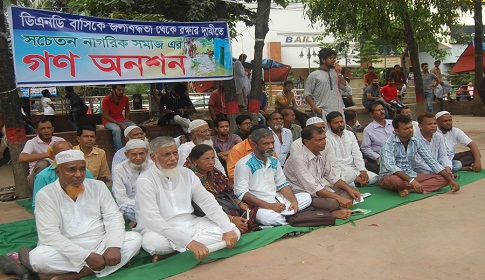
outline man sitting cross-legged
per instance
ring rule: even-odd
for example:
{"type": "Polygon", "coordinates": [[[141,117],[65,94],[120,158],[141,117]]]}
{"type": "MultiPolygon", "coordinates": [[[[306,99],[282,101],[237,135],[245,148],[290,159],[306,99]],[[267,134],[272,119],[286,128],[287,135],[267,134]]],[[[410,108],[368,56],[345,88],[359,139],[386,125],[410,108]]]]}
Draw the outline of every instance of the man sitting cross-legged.
{"type": "Polygon", "coordinates": [[[134,226],[136,221],[135,212],[135,206],[136,184],[139,175],[150,167],[153,163],[147,160],[148,152],[147,142],[139,139],[135,139],[127,142],[126,147],[126,152],[125,152],[127,159],[116,166],[113,171],[113,182],[112,191],[120,210],[123,214],[125,219],[130,220],[130,227],[134,226]]]}
{"type": "Polygon", "coordinates": [[[315,126],[308,126],[302,130],[303,146],[296,151],[288,160],[284,168],[284,172],[295,193],[308,193],[313,196],[312,203],[312,207],[323,209],[329,211],[337,218],[345,219],[349,217],[351,211],[345,210],[353,205],[353,199],[360,200],[360,193],[356,188],[348,185],[335,174],[325,152],[326,136],[323,129],[315,126]]]}
{"type": "Polygon", "coordinates": [[[178,165],[178,151],[175,141],[170,137],[162,136],[150,141],[150,156],[154,163],[149,169],[139,176],[137,183],[137,191],[135,201],[137,224],[136,230],[143,234],[142,246],[144,250],[154,256],[152,261],[158,261],[164,255],[168,255],[177,252],[192,251],[198,260],[204,258],[208,255],[210,245],[219,245],[223,240],[228,248],[233,248],[240,236],[240,232],[224,212],[212,194],[203,187],[199,178],[189,169],[178,165]],[[205,217],[198,217],[193,214],[194,210],[192,201],[197,204],[206,215],[205,217]]]}
{"type": "Polygon", "coordinates": [[[404,115],[400,115],[393,120],[392,124],[395,130],[395,134],[388,138],[383,144],[381,153],[380,178],[379,183],[382,188],[392,190],[397,190],[401,196],[405,196],[411,192],[426,194],[440,189],[449,184],[453,193],[459,191],[460,187],[454,179],[431,155],[424,143],[413,136],[413,126],[410,118],[404,115]],[[415,154],[419,154],[423,160],[433,172],[432,174],[417,173],[413,161],[415,154]]]}
{"type": "Polygon", "coordinates": [[[277,158],[273,157],[274,151],[274,142],[273,133],[267,128],[261,128],[252,132],[250,139],[250,144],[253,150],[252,153],[242,158],[237,162],[234,175],[234,192],[237,198],[249,204],[259,207],[256,217],[256,222],[263,225],[287,225],[285,215],[290,215],[306,208],[311,204],[311,196],[307,193],[294,194],[285,177],[277,158]]]}
{"type": "Polygon", "coordinates": [[[35,214],[36,225],[39,239],[38,246],[30,252],[30,263],[34,271],[38,272],[41,279],[47,278],[62,279],[79,279],[91,274],[101,277],[111,274],[129,262],[131,258],[138,253],[141,245],[141,235],[136,232],[125,232],[123,218],[110,192],[103,182],[91,179],[85,179],[86,173],[86,164],[83,152],[75,150],[69,150],[58,153],[55,158],[57,165],[56,169],[59,179],[45,187],[38,193],[35,214]]]}

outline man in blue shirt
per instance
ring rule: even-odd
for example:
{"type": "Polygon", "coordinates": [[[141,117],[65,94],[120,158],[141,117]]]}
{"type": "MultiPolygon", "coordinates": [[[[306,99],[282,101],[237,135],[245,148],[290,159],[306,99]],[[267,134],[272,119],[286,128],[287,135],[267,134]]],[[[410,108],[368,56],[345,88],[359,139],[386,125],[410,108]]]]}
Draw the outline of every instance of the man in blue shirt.
{"type": "Polygon", "coordinates": [[[390,137],[384,142],[381,152],[380,177],[379,184],[382,188],[392,190],[397,190],[401,196],[405,196],[411,192],[426,194],[440,189],[449,184],[453,193],[459,191],[460,187],[454,179],[431,155],[424,143],[413,136],[413,127],[411,119],[405,115],[400,115],[393,120],[393,126],[395,130],[395,134],[390,137]],[[417,173],[413,159],[415,154],[419,154],[424,162],[428,165],[433,172],[432,174],[417,173]]]}

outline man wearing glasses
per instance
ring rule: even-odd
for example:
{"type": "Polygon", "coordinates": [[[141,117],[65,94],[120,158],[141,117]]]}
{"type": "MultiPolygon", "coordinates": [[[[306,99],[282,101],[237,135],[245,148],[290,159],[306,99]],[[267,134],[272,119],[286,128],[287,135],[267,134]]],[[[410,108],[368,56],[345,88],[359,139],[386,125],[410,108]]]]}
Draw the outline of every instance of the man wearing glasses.
{"type": "MultiPolygon", "coordinates": [[[[212,131],[206,121],[200,119],[196,119],[191,122],[188,128],[192,141],[181,144],[178,150],[179,155],[178,164],[179,166],[183,166],[186,161],[188,156],[193,148],[197,145],[206,144],[213,147],[213,141],[211,137],[212,131]]],[[[225,170],[219,159],[216,153],[216,158],[215,167],[225,175],[226,175],[225,170]]]]}
{"type": "Polygon", "coordinates": [[[248,137],[252,124],[252,120],[250,116],[248,115],[240,115],[236,117],[235,121],[238,128],[238,129],[233,133],[241,137],[242,140],[244,140],[248,137]]]}

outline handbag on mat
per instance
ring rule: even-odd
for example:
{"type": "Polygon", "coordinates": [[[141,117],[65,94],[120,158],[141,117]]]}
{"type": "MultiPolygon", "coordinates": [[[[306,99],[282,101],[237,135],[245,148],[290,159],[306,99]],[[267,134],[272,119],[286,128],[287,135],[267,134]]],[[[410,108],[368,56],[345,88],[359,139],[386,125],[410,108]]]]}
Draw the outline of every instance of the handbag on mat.
{"type": "Polygon", "coordinates": [[[298,227],[315,226],[320,226],[335,225],[336,218],[329,212],[324,210],[315,208],[310,206],[310,207],[298,212],[295,214],[290,216],[286,216],[287,222],[292,226],[298,227]]]}
{"type": "MultiPolygon", "coordinates": [[[[225,213],[230,214],[231,210],[235,211],[240,215],[242,214],[242,210],[239,206],[234,200],[228,193],[222,193],[214,196],[219,205],[220,205],[225,213]]],[[[194,209],[194,214],[197,216],[201,217],[205,216],[205,214],[199,206],[193,201],[192,200],[192,205],[194,209]]]]}

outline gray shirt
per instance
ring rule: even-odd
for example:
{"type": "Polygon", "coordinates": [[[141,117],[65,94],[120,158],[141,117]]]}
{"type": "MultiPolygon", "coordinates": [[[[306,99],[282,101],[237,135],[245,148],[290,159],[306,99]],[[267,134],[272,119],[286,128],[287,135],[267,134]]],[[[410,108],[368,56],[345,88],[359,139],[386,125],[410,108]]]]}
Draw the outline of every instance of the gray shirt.
{"type": "Polygon", "coordinates": [[[435,77],[437,80],[437,76],[434,74],[430,72],[426,73],[420,73],[422,74],[423,84],[423,90],[427,92],[432,92],[433,80],[435,77]]]}
{"type": "Polygon", "coordinates": [[[362,105],[371,100],[367,100],[367,93],[369,93],[374,97],[379,97],[381,96],[380,91],[381,87],[379,86],[376,87],[376,89],[373,85],[369,85],[364,89],[364,93],[362,97],[362,105]]]}

